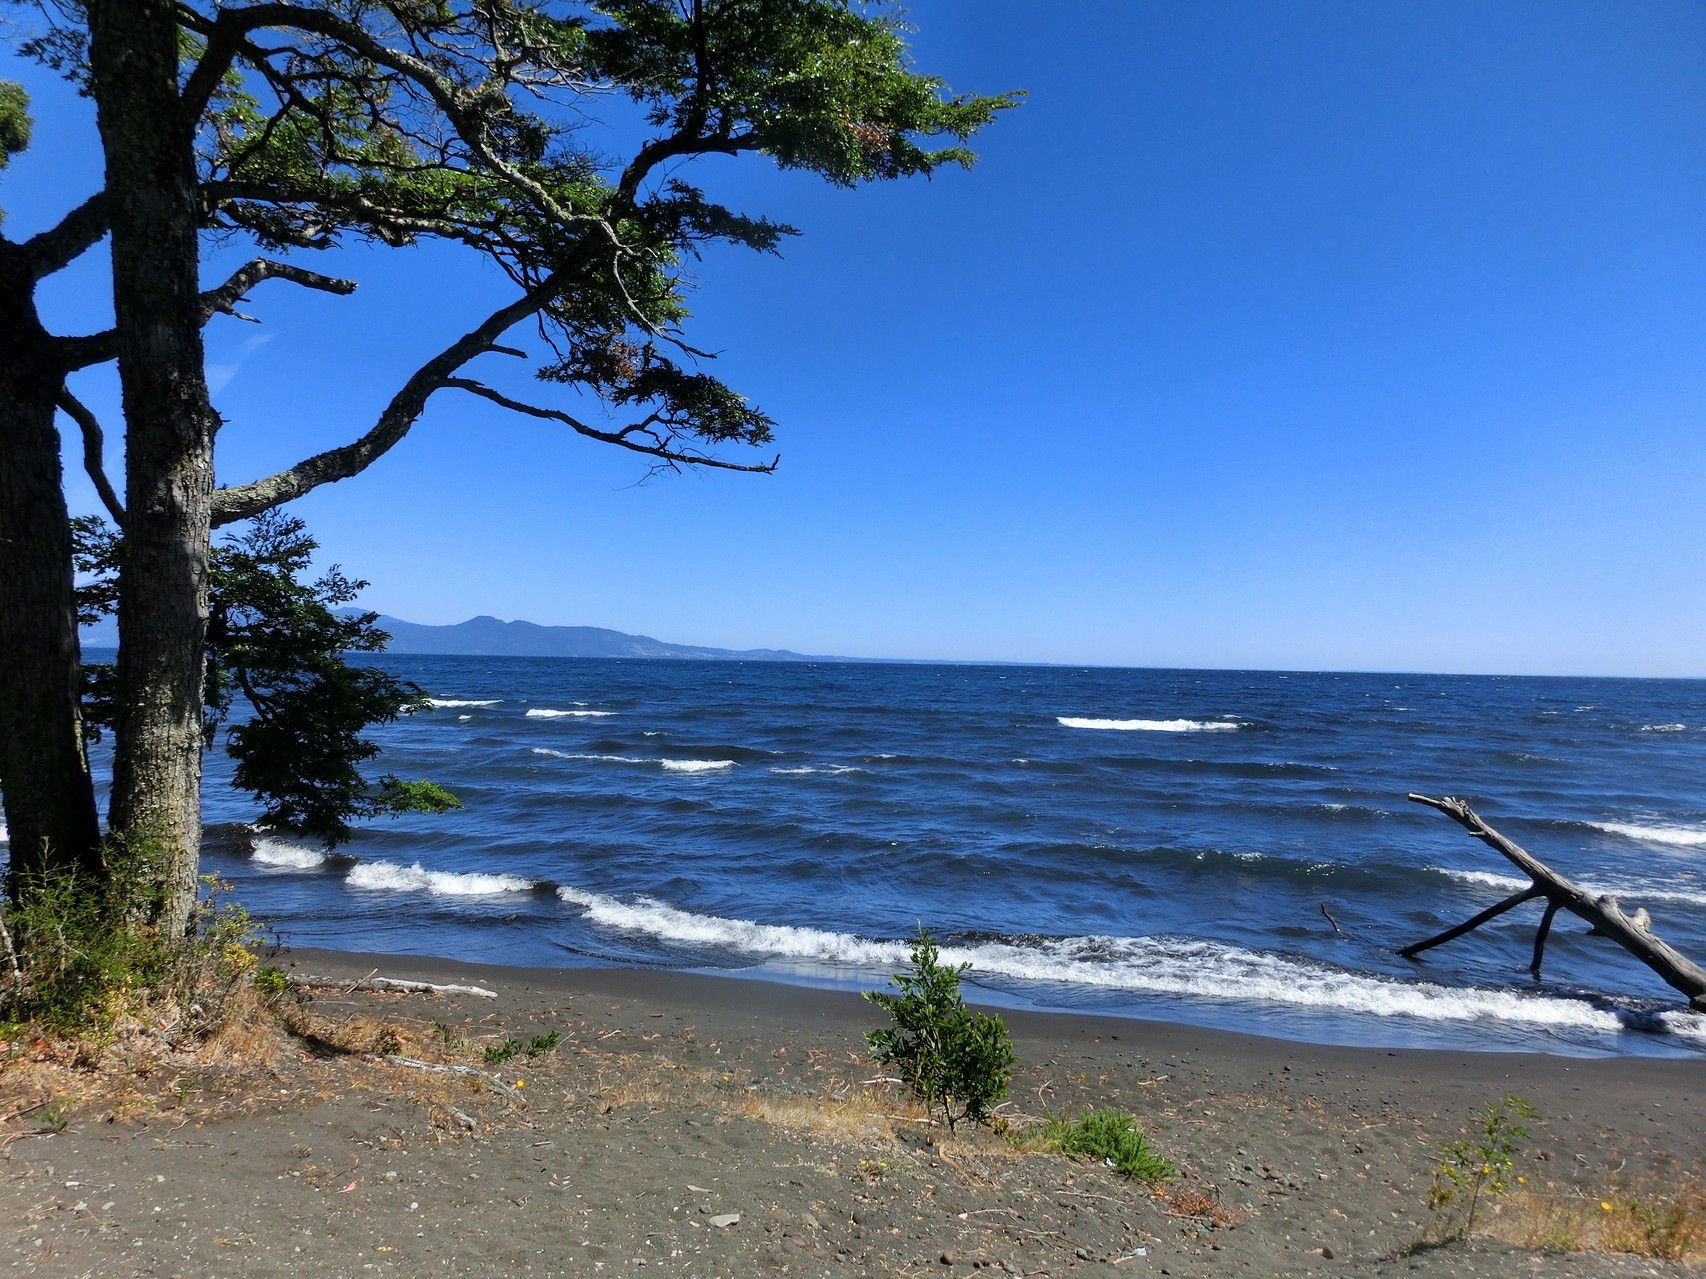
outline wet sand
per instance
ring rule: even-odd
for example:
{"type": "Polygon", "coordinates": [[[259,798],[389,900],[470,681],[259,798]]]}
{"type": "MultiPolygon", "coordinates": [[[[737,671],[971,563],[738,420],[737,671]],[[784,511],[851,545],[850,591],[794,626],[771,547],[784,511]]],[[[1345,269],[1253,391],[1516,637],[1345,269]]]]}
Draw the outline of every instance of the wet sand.
{"type": "Polygon", "coordinates": [[[153,1086],[156,1103],[117,1123],[87,1112],[65,1133],[9,1142],[0,1155],[9,1268],[39,1275],[655,1275],[659,1276],[1004,1274],[1213,1275],[1638,1275],[1674,1273],[1674,1267],[1632,1257],[1543,1251],[1487,1240],[1405,1252],[1431,1228],[1425,1194],[1441,1140],[1456,1138],[1484,1103],[1518,1093],[1543,1115],[1518,1160],[1531,1182],[1594,1188],[1706,1164],[1706,1063],[1690,1059],[1584,1058],[1313,1046],[1156,1022],[1001,1010],[1021,1060],[1009,1110],[1029,1115],[1107,1104],[1128,1110],[1182,1175],[1159,1195],[1102,1167],[1020,1152],[994,1136],[926,1128],[875,1085],[861,1035],[882,1017],[857,995],[727,977],[642,970],[509,968],[430,959],[295,950],[296,970],[354,981],[368,974],[490,987],[497,998],[328,992],[316,1001],[324,1014],[395,1037],[375,1047],[492,1072],[520,1101],[469,1079],[298,1046],[219,1105],[203,1104],[195,1072],[153,1086]],[[558,1031],[553,1052],[487,1065],[481,1047],[558,1031]]]}

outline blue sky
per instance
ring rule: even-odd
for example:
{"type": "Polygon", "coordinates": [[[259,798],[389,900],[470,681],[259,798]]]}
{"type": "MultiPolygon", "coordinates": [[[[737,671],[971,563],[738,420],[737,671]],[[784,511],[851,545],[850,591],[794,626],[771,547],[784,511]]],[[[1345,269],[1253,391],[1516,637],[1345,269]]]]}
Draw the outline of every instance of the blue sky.
{"type": "MultiPolygon", "coordinates": [[[[1694,3],[1219,3],[1212,0],[1030,4],[916,3],[916,62],[962,90],[1030,92],[979,140],[976,171],[846,193],[768,170],[759,158],[703,164],[693,178],[731,203],[802,227],[781,259],[719,251],[702,263],[693,340],[722,354],[716,368],[780,421],[778,475],[692,474],[642,483],[641,460],[445,393],[411,437],[364,475],[297,504],[331,558],[372,582],[367,605],[417,622],[450,623],[477,614],[637,631],[680,642],[863,655],[1152,665],[1706,676],[1706,10],[1694,3]]],[[[238,483],[360,432],[406,371],[502,289],[492,275],[440,249],[306,259],[363,281],[349,300],[262,286],[249,309],[266,323],[215,322],[208,348],[221,411],[220,480],[238,483]]],[[[0,183],[9,234],[23,234],[93,188],[95,171],[87,106],[32,67],[11,65],[37,96],[38,144],[0,183]]],[[[69,331],[100,322],[103,264],[93,260],[55,282],[46,310],[69,331]]],[[[117,418],[110,375],[82,378],[87,400],[117,418]]],[[[93,510],[92,491],[74,476],[73,504],[93,510]]]]}

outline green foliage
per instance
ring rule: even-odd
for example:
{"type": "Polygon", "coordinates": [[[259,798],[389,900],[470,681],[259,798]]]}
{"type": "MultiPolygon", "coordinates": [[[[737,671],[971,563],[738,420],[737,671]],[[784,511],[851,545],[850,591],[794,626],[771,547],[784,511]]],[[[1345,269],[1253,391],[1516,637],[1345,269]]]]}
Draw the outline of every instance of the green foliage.
{"type": "Polygon", "coordinates": [[[8,167],[10,159],[28,149],[32,132],[32,122],[28,111],[29,103],[28,95],[21,85],[11,81],[0,79],[0,172],[8,167]]]}
{"type": "Polygon", "coordinates": [[[250,985],[273,995],[256,977],[257,964],[251,949],[262,937],[261,930],[241,907],[220,903],[221,883],[205,876],[208,893],[197,903],[188,932],[181,938],[163,937],[142,921],[152,915],[161,891],[163,853],[153,840],[111,841],[105,849],[106,877],[84,881],[71,872],[43,879],[19,877],[12,885],[15,899],[0,910],[0,1016],[12,1024],[32,1024],[49,1032],[99,1039],[109,1033],[116,1020],[151,1003],[166,1003],[176,1008],[176,1032],[189,1038],[216,1027],[238,989],[250,985]]]}
{"type": "Polygon", "coordinates": [[[990,1106],[1004,1099],[1017,1059],[1000,1018],[970,1011],[959,992],[959,977],[970,965],[941,965],[937,944],[923,928],[911,944],[911,970],[890,978],[899,994],[868,990],[864,996],[888,1012],[895,1026],[866,1033],[876,1060],[897,1070],[915,1096],[930,1109],[940,1106],[951,1130],[961,1119],[983,1124],[990,1119],[990,1106]]]}
{"type": "MultiPolygon", "coordinates": [[[[525,1042],[513,1038],[507,1039],[501,1044],[486,1047],[483,1052],[484,1060],[492,1064],[502,1064],[523,1053],[529,1060],[552,1052],[561,1040],[560,1032],[552,1031],[533,1037],[525,1042]]],[[[446,1046],[453,1046],[449,1035],[445,1035],[446,1046]]]]}
{"type": "Polygon", "coordinates": [[[1525,1099],[1512,1095],[1484,1106],[1477,1120],[1478,1131],[1465,1139],[1440,1143],[1441,1158],[1435,1170],[1428,1194],[1429,1207],[1448,1225],[1448,1233],[1458,1236],[1473,1233],[1483,1198],[1496,1198],[1512,1188],[1514,1159],[1518,1144],[1528,1136],[1525,1122],[1536,1122],[1541,1117],[1525,1099]],[[1454,1209],[1462,1214],[1453,1223],[1447,1215],[1454,1209]]]}
{"type": "Polygon", "coordinates": [[[1086,1108],[1077,1119],[1051,1115],[1039,1135],[1046,1144],[1070,1156],[1090,1157],[1102,1161],[1125,1177],[1154,1185],[1177,1176],[1176,1168],[1152,1149],[1136,1125],[1135,1117],[1114,1108],[1086,1108]]]}
{"type": "MultiPolygon", "coordinates": [[[[362,733],[427,704],[423,690],[380,669],[348,665],[344,653],[381,650],[389,637],[375,626],[376,614],[338,613],[367,583],[350,580],[335,566],[315,581],[302,581],[317,545],[296,518],[270,511],[213,548],[210,558],[210,610],[204,691],[205,729],[210,747],[242,698],[252,714],[226,731],[226,752],[237,762],[232,785],[255,794],[264,806],[261,823],[319,840],[331,847],[348,839],[352,820],[414,812],[441,813],[461,806],[456,797],[433,782],[384,776],[369,784],[359,767],[380,750],[362,733]]],[[[98,519],[73,520],[79,620],[85,624],[114,609],[122,544],[117,534],[98,519]]],[[[85,667],[84,714],[91,733],[111,723],[114,670],[109,666],[85,667]]]]}

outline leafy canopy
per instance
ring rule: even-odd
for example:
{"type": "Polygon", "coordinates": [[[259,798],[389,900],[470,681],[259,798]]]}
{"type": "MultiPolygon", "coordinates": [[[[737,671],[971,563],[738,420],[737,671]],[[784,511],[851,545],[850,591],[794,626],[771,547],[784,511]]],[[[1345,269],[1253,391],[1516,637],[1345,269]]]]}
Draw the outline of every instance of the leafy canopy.
{"type": "MultiPolygon", "coordinates": [[[[270,511],[213,547],[210,559],[210,611],[204,684],[204,730],[210,748],[233,716],[247,708],[248,716],[226,726],[226,750],[236,763],[232,785],[255,795],[263,804],[261,823],[336,846],[349,838],[351,821],[410,812],[440,813],[461,806],[455,796],[430,781],[406,781],[387,774],[369,783],[359,767],[380,750],[363,732],[426,705],[423,690],[378,668],[349,665],[343,654],[382,650],[389,637],[375,626],[377,614],[340,612],[367,584],[349,579],[335,566],[315,581],[302,581],[317,545],[299,519],[270,511]]],[[[73,530],[78,568],[85,578],[78,589],[79,620],[88,624],[111,612],[116,598],[114,570],[122,559],[122,540],[99,520],[78,519],[73,530]]],[[[112,666],[85,667],[85,721],[93,732],[111,724],[112,666]]]]}

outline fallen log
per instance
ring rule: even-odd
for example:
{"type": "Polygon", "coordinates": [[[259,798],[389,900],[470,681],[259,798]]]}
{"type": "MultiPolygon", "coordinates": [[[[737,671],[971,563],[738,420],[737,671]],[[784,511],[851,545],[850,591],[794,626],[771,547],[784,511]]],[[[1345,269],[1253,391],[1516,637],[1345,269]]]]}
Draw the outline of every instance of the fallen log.
{"type": "Polygon", "coordinates": [[[387,978],[370,975],[352,983],[346,979],[323,976],[291,974],[288,979],[291,984],[311,989],[340,989],[347,993],[355,991],[392,992],[440,995],[468,995],[496,999],[496,991],[476,986],[431,983],[423,981],[387,978]]]}
{"type": "Polygon", "coordinates": [[[1530,900],[1544,896],[1548,902],[1536,933],[1530,968],[1532,976],[1539,976],[1546,941],[1558,910],[1566,910],[1591,924],[1590,934],[1615,940],[1672,987],[1687,997],[1693,1010],[1706,1012],[1706,971],[1653,934],[1645,908],[1627,916],[1612,895],[1590,893],[1550,869],[1518,845],[1487,825],[1463,800],[1451,796],[1435,798],[1411,792],[1407,799],[1434,808],[1453,818],[1472,835],[1508,859],[1530,878],[1531,885],[1464,923],[1396,952],[1406,959],[1462,935],[1530,900]]]}

